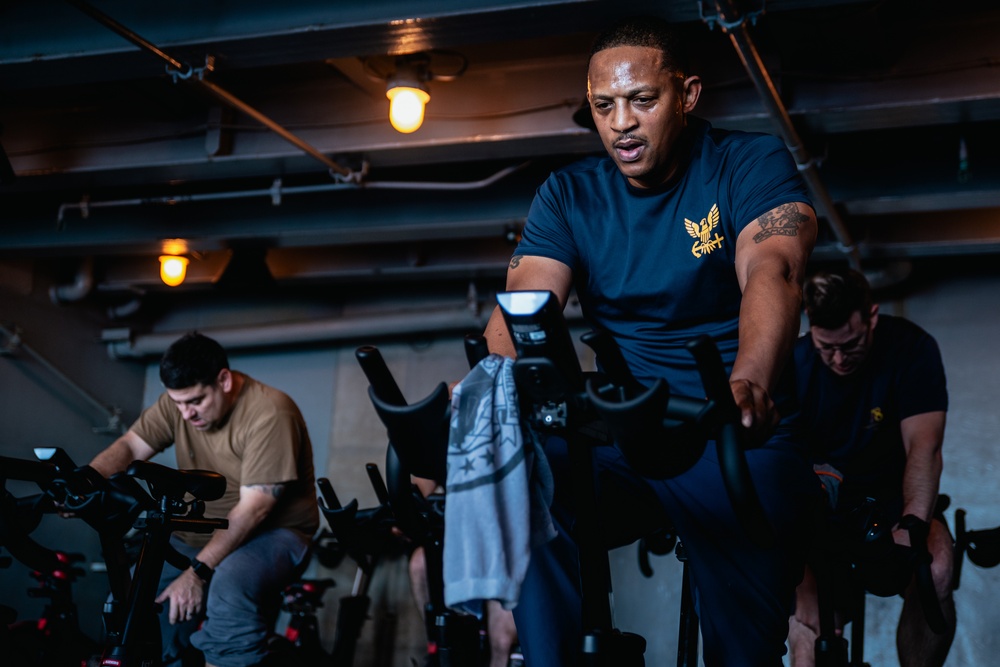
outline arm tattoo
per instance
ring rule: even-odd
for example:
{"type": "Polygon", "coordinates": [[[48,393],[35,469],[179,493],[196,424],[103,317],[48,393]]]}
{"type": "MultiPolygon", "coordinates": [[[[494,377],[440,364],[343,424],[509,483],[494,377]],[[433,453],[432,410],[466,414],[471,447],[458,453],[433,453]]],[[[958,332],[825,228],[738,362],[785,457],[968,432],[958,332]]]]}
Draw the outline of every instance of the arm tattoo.
{"type": "Polygon", "coordinates": [[[800,213],[795,203],[786,203],[762,215],[758,220],[761,230],[752,238],[756,244],[772,236],[796,236],[800,226],[808,220],[808,216],[800,213]]]}
{"type": "Polygon", "coordinates": [[[247,487],[263,493],[270,494],[275,498],[279,498],[285,490],[285,484],[252,484],[247,487]]]}
{"type": "Polygon", "coordinates": [[[523,256],[515,255],[511,259],[509,265],[509,269],[517,269],[523,256]]]}

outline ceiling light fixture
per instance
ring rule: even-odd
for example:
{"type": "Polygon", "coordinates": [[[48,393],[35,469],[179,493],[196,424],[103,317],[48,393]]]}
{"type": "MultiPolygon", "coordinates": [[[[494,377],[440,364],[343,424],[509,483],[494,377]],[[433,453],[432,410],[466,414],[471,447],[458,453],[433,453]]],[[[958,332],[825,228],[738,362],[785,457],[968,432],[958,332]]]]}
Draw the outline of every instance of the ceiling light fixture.
{"type": "Polygon", "coordinates": [[[424,119],[426,105],[430,100],[429,81],[451,81],[463,74],[468,64],[464,56],[453,52],[430,51],[396,56],[392,64],[394,70],[387,74],[380,73],[374,58],[364,60],[365,70],[371,78],[386,81],[386,95],[390,102],[389,117],[391,125],[399,132],[408,134],[414,132],[421,127],[424,119]],[[431,64],[434,57],[454,59],[454,72],[448,74],[442,74],[432,71],[431,64]]]}
{"type": "Polygon", "coordinates": [[[162,241],[162,254],[159,258],[160,268],[160,278],[168,286],[175,287],[183,283],[186,276],[187,268],[190,260],[185,255],[188,249],[185,239],[170,239],[162,241]]]}
{"type": "Polygon", "coordinates": [[[417,130],[423,123],[426,105],[430,98],[427,82],[431,76],[428,70],[429,58],[422,54],[411,56],[403,56],[396,59],[396,72],[388,78],[386,95],[390,101],[389,118],[393,128],[402,133],[411,133],[417,130]]]}

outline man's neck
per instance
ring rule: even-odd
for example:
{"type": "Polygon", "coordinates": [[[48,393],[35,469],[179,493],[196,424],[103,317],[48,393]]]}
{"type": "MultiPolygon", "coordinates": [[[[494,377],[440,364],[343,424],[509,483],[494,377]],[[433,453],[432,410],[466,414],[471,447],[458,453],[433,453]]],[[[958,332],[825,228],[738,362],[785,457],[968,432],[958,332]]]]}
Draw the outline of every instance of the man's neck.
{"type": "Polygon", "coordinates": [[[226,394],[226,398],[228,406],[222,419],[220,425],[226,423],[229,419],[235,406],[238,401],[246,381],[246,376],[239,372],[235,371],[230,371],[232,379],[231,390],[226,394]]]}

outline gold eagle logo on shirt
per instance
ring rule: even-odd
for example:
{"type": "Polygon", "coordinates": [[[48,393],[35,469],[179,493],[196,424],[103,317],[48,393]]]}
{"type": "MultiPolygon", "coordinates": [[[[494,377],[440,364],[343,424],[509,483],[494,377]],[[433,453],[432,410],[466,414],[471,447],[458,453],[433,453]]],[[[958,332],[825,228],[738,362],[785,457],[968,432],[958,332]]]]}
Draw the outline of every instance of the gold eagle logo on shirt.
{"type": "Polygon", "coordinates": [[[716,249],[720,248],[724,239],[716,232],[712,238],[712,231],[718,226],[720,219],[720,213],[717,203],[713,205],[707,216],[698,223],[685,218],[685,227],[689,235],[696,240],[691,249],[692,254],[697,258],[710,253],[716,249]]]}

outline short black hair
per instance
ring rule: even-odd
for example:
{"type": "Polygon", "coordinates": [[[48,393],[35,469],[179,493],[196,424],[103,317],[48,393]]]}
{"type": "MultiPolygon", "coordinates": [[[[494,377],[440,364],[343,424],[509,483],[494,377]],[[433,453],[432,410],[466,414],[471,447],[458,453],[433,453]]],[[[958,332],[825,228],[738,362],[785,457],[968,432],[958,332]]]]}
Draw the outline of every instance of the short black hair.
{"type": "Polygon", "coordinates": [[[592,44],[590,57],[603,50],[623,46],[649,47],[660,50],[663,55],[663,67],[668,70],[684,74],[688,71],[689,65],[687,54],[682,41],[671,23],[661,18],[652,16],[637,16],[623,19],[612,25],[600,33],[592,44]]]}
{"type": "Polygon", "coordinates": [[[838,329],[846,324],[854,312],[859,312],[863,322],[869,322],[871,315],[872,297],[869,283],[862,273],[849,268],[838,270],[817,272],[806,281],[803,292],[805,310],[811,326],[829,330],[838,329]]]}
{"type": "Polygon", "coordinates": [[[160,380],[167,389],[184,389],[198,385],[211,385],[215,383],[221,370],[230,368],[226,352],[218,342],[195,331],[188,333],[170,345],[160,362],[160,380]]]}

